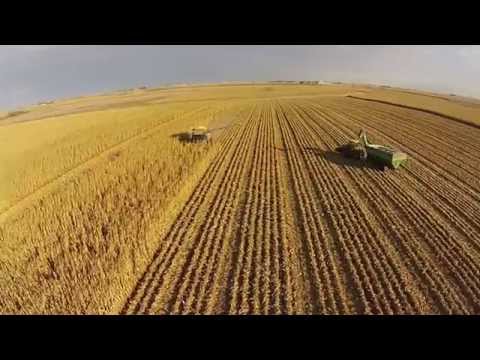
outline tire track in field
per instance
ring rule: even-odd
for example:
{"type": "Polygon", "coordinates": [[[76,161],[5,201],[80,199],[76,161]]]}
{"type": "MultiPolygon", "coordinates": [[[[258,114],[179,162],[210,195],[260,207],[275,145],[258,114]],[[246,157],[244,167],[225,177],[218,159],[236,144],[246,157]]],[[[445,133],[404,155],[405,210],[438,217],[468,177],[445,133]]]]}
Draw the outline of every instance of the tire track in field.
{"type": "MultiPolygon", "coordinates": [[[[373,213],[379,219],[378,223],[382,225],[386,233],[390,234],[391,241],[401,254],[403,259],[407,260],[408,268],[416,270],[410,274],[417,279],[418,286],[422,287],[422,291],[435,300],[433,305],[439,308],[441,313],[468,313],[463,301],[459,299],[456,289],[452,288],[448,280],[438,270],[437,264],[431,259],[431,255],[423,248],[418,236],[412,238],[411,231],[405,230],[403,226],[399,226],[398,209],[399,200],[394,196],[396,192],[391,191],[391,185],[386,183],[381,171],[369,169],[360,172],[347,168],[345,170],[355,187],[359,189],[373,213]],[[374,185],[369,187],[364,179],[370,179],[369,183],[374,185]],[[396,223],[393,219],[397,219],[396,223]]],[[[326,138],[324,132],[330,136],[333,141],[328,144],[332,150],[339,144],[343,143],[347,140],[344,130],[340,132],[335,128],[339,127],[340,119],[336,117],[321,116],[322,121],[311,126],[323,132],[316,132],[322,139],[326,138]]]]}
{"type": "MultiPolygon", "coordinates": [[[[32,192],[26,195],[0,213],[0,224],[3,224],[6,220],[26,207],[32,202],[40,199],[46,196],[63,183],[65,183],[74,178],[98,162],[102,160],[142,138],[151,136],[171,121],[178,120],[178,118],[172,118],[174,119],[167,120],[149,129],[132,136],[108,148],[101,152],[96,154],[65,172],[51,179],[32,192]]],[[[200,108],[188,113],[182,117],[190,116],[204,109],[200,108]]]]}
{"type": "Polygon", "coordinates": [[[134,313],[147,312],[152,304],[156,293],[160,288],[164,274],[171,263],[175,255],[181,248],[182,243],[179,241],[188,229],[193,225],[198,208],[205,199],[207,195],[207,191],[212,188],[213,182],[217,179],[223,165],[230,154],[239,148],[238,138],[237,134],[244,135],[248,132],[248,125],[255,109],[250,112],[248,120],[240,129],[236,128],[227,129],[225,133],[223,143],[214,159],[205,172],[183,209],[165,237],[160,243],[159,247],[146,271],[133,290],[131,296],[127,300],[122,313],[134,313]]]}
{"type": "MultiPolygon", "coordinates": [[[[382,176],[377,172],[373,172],[372,177],[374,181],[376,180],[379,184],[383,182],[388,190],[384,192],[384,196],[391,196],[393,204],[397,204],[398,210],[404,213],[404,219],[411,224],[413,230],[419,239],[423,239],[423,245],[429,253],[434,255],[437,260],[436,267],[442,267],[449,276],[450,280],[460,289],[463,294],[463,301],[467,301],[474,312],[478,307],[478,281],[474,281],[479,278],[478,258],[474,259],[470,257],[470,251],[464,247],[456,239],[448,230],[443,223],[434,219],[426,207],[427,205],[418,200],[422,197],[413,189],[405,188],[405,186],[396,176],[382,176]],[[468,274],[466,280],[458,274],[468,274]],[[454,261],[451,256],[452,253],[456,255],[454,261]],[[418,219],[423,219],[423,221],[418,221],[418,219]]],[[[457,306],[456,312],[467,312],[464,306],[457,306]]],[[[340,123],[337,116],[336,124],[340,123]]],[[[353,134],[352,129],[349,133],[353,134]]],[[[451,293],[452,289],[447,291],[451,293]]]]}

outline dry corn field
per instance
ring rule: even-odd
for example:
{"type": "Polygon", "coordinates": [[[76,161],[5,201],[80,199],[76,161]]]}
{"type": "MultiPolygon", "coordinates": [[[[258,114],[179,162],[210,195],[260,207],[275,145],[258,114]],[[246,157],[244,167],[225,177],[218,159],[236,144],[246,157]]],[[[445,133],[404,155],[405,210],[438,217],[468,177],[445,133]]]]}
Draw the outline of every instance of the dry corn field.
{"type": "Polygon", "coordinates": [[[373,90],[344,87],[275,85],[196,90],[164,105],[152,95],[147,102],[108,110],[92,108],[87,111],[8,123],[0,127],[3,154],[2,185],[0,201],[0,312],[28,314],[452,314],[480,314],[480,129],[474,124],[415,109],[360,98],[373,90]],[[387,145],[409,154],[408,165],[397,170],[383,170],[345,158],[333,150],[357,135],[359,129],[365,129],[374,143],[387,145]],[[198,124],[212,128],[213,141],[207,144],[181,143],[176,135],[198,124]],[[30,132],[31,140],[13,149],[14,143],[30,132]],[[53,138],[50,132],[63,134],[53,138]]]}

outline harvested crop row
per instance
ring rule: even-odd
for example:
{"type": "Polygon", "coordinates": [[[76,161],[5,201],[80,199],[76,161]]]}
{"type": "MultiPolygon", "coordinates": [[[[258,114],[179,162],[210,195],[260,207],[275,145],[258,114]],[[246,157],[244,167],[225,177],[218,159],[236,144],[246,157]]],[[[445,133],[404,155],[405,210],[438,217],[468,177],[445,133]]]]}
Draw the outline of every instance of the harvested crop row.
{"type": "MultiPolygon", "coordinates": [[[[441,169],[439,170],[430,159],[430,154],[422,154],[420,149],[413,150],[412,148],[405,145],[405,139],[401,137],[395,132],[388,132],[382,127],[376,126],[372,126],[370,122],[366,122],[362,116],[358,116],[353,110],[347,113],[341,109],[335,108],[330,108],[330,106],[323,106],[323,108],[333,112],[340,116],[355,119],[361,123],[358,126],[369,130],[369,132],[386,139],[394,144],[401,149],[405,149],[410,154],[412,158],[408,167],[408,171],[416,172],[422,177],[432,175],[446,177],[449,181],[441,181],[437,184],[443,188],[442,192],[446,194],[451,194],[452,201],[460,202],[460,206],[466,209],[470,209],[472,205],[478,203],[478,194],[470,188],[466,188],[470,185],[455,178],[451,179],[451,176],[441,169]]],[[[479,211],[469,211],[473,217],[480,216],[479,211]]]]}
{"type": "MultiPolygon", "coordinates": [[[[475,205],[470,202],[463,202],[463,204],[458,204],[462,201],[460,197],[456,197],[449,193],[443,191],[437,180],[434,176],[430,176],[430,181],[425,181],[422,177],[418,176],[416,171],[408,170],[404,174],[400,174],[399,178],[415,187],[420,198],[424,198],[441,216],[457,233],[462,234],[465,242],[472,245],[480,254],[480,239],[478,235],[480,232],[480,223],[476,216],[480,209],[475,209],[475,205]]],[[[422,175],[429,175],[423,172],[422,175]]]]}
{"type": "Polygon", "coordinates": [[[479,152],[476,150],[469,150],[467,156],[464,152],[465,142],[459,143],[458,141],[454,144],[448,144],[443,141],[429,139],[428,134],[435,131],[425,126],[422,130],[411,130],[408,127],[408,121],[404,118],[399,124],[398,120],[393,122],[384,114],[376,115],[376,113],[368,109],[368,112],[361,108],[357,108],[349,110],[350,113],[356,113],[365,118],[376,121],[375,126],[381,128],[390,129],[404,138],[409,140],[409,143],[415,144],[415,148],[419,150],[421,153],[433,158],[438,159],[445,165],[444,169],[453,173],[460,178],[467,180],[467,184],[473,187],[480,187],[478,177],[480,174],[478,170],[479,163],[478,158],[473,155],[479,152]],[[420,131],[424,135],[420,140],[413,135],[420,131]]]}
{"type": "Polygon", "coordinates": [[[278,156],[275,145],[278,140],[271,104],[266,103],[262,116],[258,118],[258,131],[255,144],[256,149],[253,161],[249,166],[249,177],[247,186],[244,190],[247,194],[242,203],[238,220],[241,225],[239,233],[234,243],[235,257],[231,264],[231,275],[228,284],[231,294],[225,300],[225,312],[236,314],[258,313],[267,314],[290,313],[303,310],[303,297],[299,293],[299,286],[296,276],[295,264],[297,264],[289,231],[284,206],[286,206],[285,189],[282,179],[278,156]]]}
{"type": "MultiPolygon", "coordinates": [[[[387,122],[393,126],[399,133],[410,134],[415,134],[422,133],[421,141],[426,151],[430,149],[432,152],[437,153],[448,161],[450,167],[459,167],[466,172],[474,176],[477,176],[479,162],[475,155],[479,150],[465,139],[465,133],[471,133],[470,129],[466,128],[463,135],[457,135],[462,139],[461,143],[457,138],[453,138],[451,134],[442,134],[431,125],[423,124],[420,118],[414,122],[398,114],[394,115],[375,109],[366,109],[362,107],[357,107],[354,111],[364,117],[368,117],[371,119],[378,120],[380,124],[387,122]]],[[[346,108],[343,104],[339,109],[346,108]]]]}
{"type": "MultiPolygon", "coordinates": [[[[479,202],[473,200],[462,191],[455,186],[455,184],[443,181],[438,181],[439,172],[429,167],[429,159],[414,152],[407,147],[407,151],[413,158],[405,171],[412,174],[416,179],[424,184],[430,189],[437,190],[433,192],[444,198],[447,204],[451,204],[452,210],[455,210],[461,219],[463,218],[468,225],[461,232],[465,230],[471,234],[472,232],[472,226],[478,231],[480,228],[480,213],[479,202]]],[[[364,122],[362,117],[358,117],[351,112],[347,114],[337,109],[327,108],[338,117],[343,118],[354,119],[361,123],[356,127],[363,127],[367,129],[372,133],[377,134],[394,144],[400,145],[397,135],[395,133],[387,135],[384,130],[379,130],[378,127],[373,127],[369,124],[364,122]]],[[[479,242],[474,236],[471,241],[479,242]]],[[[434,202],[435,206],[441,206],[442,202],[438,204],[434,202]]]]}
{"type": "Polygon", "coordinates": [[[278,164],[278,155],[275,147],[276,129],[273,114],[272,104],[267,104],[266,111],[259,124],[260,141],[258,145],[258,155],[252,169],[252,176],[250,180],[244,222],[249,225],[244,227],[239,243],[244,253],[244,258],[237,262],[236,277],[234,282],[241,291],[239,295],[234,297],[229,310],[234,313],[260,313],[265,314],[282,313],[301,305],[295,295],[295,290],[298,286],[294,281],[294,270],[287,260],[291,258],[286,231],[286,220],[282,205],[285,201],[280,180],[280,170],[278,164]]]}
{"type": "Polygon", "coordinates": [[[171,273],[172,280],[175,284],[165,309],[170,313],[198,313],[207,307],[213,290],[218,284],[218,278],[228,259],[229,234],[235,210],[241,195],[239,191],[246,167],[241,165],[247,163],[251,151],[252,135],[255,117],[251,117],[247,132],[239,135],[238,147],[223,164],[224,168],[219,175],[220,182],[218,186],[208,189],[209,195],[205,201],[205,219],[197,232],[192,235],[195,246],[189,253],[180,273],[174,269],[171,273]]]}
{"type": "MultiPolygon", "coordinates": [[[[377,131],[387,133],[394,137],[411,152],[414,151],[421,158],[428,158],[426,165],[430,166],[434,165],[439,168],[438,173],[445,177],[448,182],[460,186],[462,191],[468,193],[476,201],[480,201],[479,191],[480,187],[478,167],[472,166],[468,169],[463,165],[464,161],[460,160],[455,161],[445,150],[440,147],[433,148],[427,144],[423,143],[420,139],[410,132],[406,131],[399,126],[393,124],[384,117],[379,117],[371,114],[351,105],[345,104],[344,108],[348,109],[349,116],[355,116],[361,119],[370,126],[374,127],[377,131]]],[[[334,110],[345,113],[342,107],[336,107],[334,110]]]]}
{"type": "MultiPolygon", "coordinates": [[[[413,201],[413,194],[416,192],[404,188],[405,184],[393,177],[381,176],[372,172],[372,178],[385,184],[386,188],[390,190],[394,197],[393,202],[401,206],[399,210],[403,212],[419,238],[423,237],[428,249],[434,254],[437,260],[437,264],[443,268],[454,282],[456,286],[462,290],[464,297],[473,308],[474,312],[478,307],[478,284],[475,279],[477,279],[479,274],[478,259],[474,254],[453,236],[445,224],[431,217],[431,213],[426,208],[427,205],[417,199],[413,201]],[[455,254],[455,261],[451,259],[452,254],[455,254]],[[469,274],[465,280],[462,274],[469,274]],[[416,219],[424,219],[421,223],[416,219]]],[[[336,118],[336,124],[338,124],[338,118],[336,118]]]]}
{"type": "Polygon", "coordinates": [[[464,125],[463,128],[454,131],[451,126],[445,126],[448,124],[441,124],[444,126],[438,127],[439,118],[431,118],[431,115],[427,115],[420,112],[416,113],[404,114],[400,109],[385,109],[376,107],[374,104],[354,104],[343,102],[333,102],[335,107],[344,108],[347,106],[353,106],[365,113],[377,116],[384,119],[384,121],[391,121],[398,124],[403,128],[411,133],[423,133],[422,140],[427,141],[434,146],[441,149],[449,148],[453,150],[451,155],[460,155],[463,161],[472,162],[478,166],[478,159],[474,154],[480,150],[480,144],[478,141],[478,130],[464,125]]]}
{"type": "Polygon", "coordinates": [[[241,223],[239,246],[241,255],[237,261],[232,291],[234,295],[230,304],[230,313],[241,313],[260,312],[260,302],[259,291],[260,271],[255,268],[260,265],[255,258],[255,253],[261,255],[258,251],[259,244],[255,235],[257,231],[261,229],[262,223],[257,224],[263,220],[263,208],[260,201],[260,196],[264,194],[263,184],[261,178],[264,167],[262,162],[265,155],[265,121],[261,115],[257,120],[257,127],[254,157],[250,174],[246,200],[244,217],[241,223]]]}
{"type": "MultiPolygon", "coordinates": [[[[289,160],[287,154],[288,150],[283,140],[279,114],[276,105],[272,103],[272,118],[274,130],[274,142],[275,150],[273,154],[275,171],[275,191],[279,199],[275,203],[278,207],[276,213],[280,248],[277,253],[280,259],[281,282],[279,292],[285,313],[291,314],[311,312],[310,304],[314,301],[310,296],[310,285],[307,278],[311,278],[306,260],[306,256],[303,252],[305,240],[304,240],[299,219],[296,215],[299,211],[294,192],[297,179],[294,179],[289,169],[289,160]]],[[[344,298],[344,287],[339,287],[344,298]]]]}
{"type": "Polygon", "coordinates": [[[413,110],[406,109],[385,104],[369,102],[349,98],[330,102],[336,106],[344,106],[346,102],[359,108],[366,109],[373,112],[379,112],[393,119],[399,119],[404,123],[406,123],[417,131],[423,132],[426,128],[432,129],[431,135],[442,141],[450,142],[452,145],[456,142],[455,139],[461,139],[465,145],[473,148],[473,150],[480,151],[480,145],[478,142],[477,130],[473,127],[462,124],[443,117],[413,110]]]}
{"type": "Polygon", "coordinates": [[[280,293],[279,289],[282,283],[280,269],[280,260],[279,245],[278,241],[279,237],[279,230],[277,216],[279,210],[277,193],[278,189],[274,181],[277,176],[274,165],[274,157],[275,153],[274,142],[275,135],[274,131],[271,105],[270,103],[265,117],[267,138],[266,147],[266,168],[264,172],[266,191],[266,199],[264,203],[266,213],[263,240],[263,255],[261,260],[264,289],[263,292],[263,314],[281,313],[285,311],[285,307],[281,305],[280,293]]]}
{"type": "MultiPolygon", "coordinates": [[[[357,256],[356,267],[362,268],[361,285],[364,292],[371,288],[372,296],[369,300],[373,313],[394,313],[410,312],[419,307],[411,293],[404,291],[404,279],[401,272],[401,268],[398,264],[397,256],[388,245],[378,226],[372,220],[371,216],[359,200],[353,189],[349,188],[328,163],[313,152],[304,150],[316,144],[314,139],[305,124],[305,118],[295,109],[296,117],[303,119],[296,124],[295,132],[303,150],[304,156],[309,160],[307,164],[311,175],[318,181],[323,178],[324,182],[323,186],[318,186],[315,182],[315,187],[320,196],[323,192],[332,193],[335,198],[332,204],[334,209],[332,222],[340,222],[340,230],[346,234],[344,242],[346,250],[357,256]],[[336,214],[341,214],[340,219],[336,218],[336,214]]],[[[367,307],[366,312],[370,311],[367,307]]]]}
{"type": "MultiPolygon", "coordinates": [[[[398,198],[395,192],[391,191],[392,186],[386,182],[386,176],[377,176],[378,170],[368,169],[361,173],[346,168],[344,173],[348,174],[354,187],[358,189],[377,218],[386,233],[390,235],[390,240],[408,264],[408,269],[415,269],[409,276],[417,278],[418,286],[432,299],[427,299],[433,309],[437,308],[437,312],[444,313],[468,313],[463,301],[458,298],[457,291],[442,273],[438,271],[438,264],[432,259],[429,251],[425,249],[421,241],[422,237],[418,232],[414,237],[411,232],[399,225],[400,219],[405,219],[409,214],[405,213],[405,205],[398,198]],[[404,213],[403,217],[399,218],[398,215],[404,213]],[[370,180],[365,183],[365,179],[370,180]]],[[[315,123],[311,125],[317,136],[327,143],[329,147],[334,148],[343,141],[345,132],[339,132],[336,128],[340,122],[338,117],[332,117],[330,121],[325,115],[319,118],[317,114],[315,123]],[[327,141],[329,136],[334,141],[327,141]]],[[[430,312],[427,308],[421,312],[430,312]]],[[[346,133],[351,132],[347,129],[346,133]]]]}
{"type": "MultiPolygon", "coordinates": [[[[478,162],[480,130],[420,112],[337,97],[274,97],[267,94],[261,100],[202,102],[154,114],[108,138],[108,142],[140,133],[138,137],[106,154],[72,176],[0,226],[0,313],[243,314],[471,314],[480,312],[480,189],[478,162]],[[357,134],[363,127],[374,142],[393,146],[409,154],[409,162],[398,171],[380,170],[372,164],[344,158],[333,150],[357,134]],[[211,142],[193,144],[179,140],[187,128],[206,125],[212,132],[211,142]],[[177,109],[187,116],[166,121],[177,109]]],[[[99,135],[108,127],[99,122],[99,135]]],[[[87,151],[106,148],[101,144],[87,151]]],[[[71,149],[84,148],[75,142],[71,149]]],[[[74,149],[69,159],[77,159],[74,149]]]]}
{"type": "MultiPolygon", "coordinates": [[[[462,194],[457,191],[451,198],[462,202],[459,202],[459,209],[463,208],[469,210],[474,210],[474,214],[470,213],[470,214],[466,213],[465,215],[469,216],[470,223],[475,223],[476,219],[476,213],[479,209],[475,210],[474,204],[470,201],[467,200],[463,201],[464,195],[462,198],[462,194]]],[[[434,174],[430,168],[423,166],[419,167],[417,163],[412,162],[408,168],[407,166],[406,172],[409,173],[409,172],[420,175],[430,174],[434,174]]],[[[429,182],[425,182],[433,186],[443,183],[438,181],[433,177],[428,178],[429,182]]],[[[451,187],[445,186],[442,190],[438,192],[443,195],[451,193],[452,189],[451,187]]],[[[339,116],[346,118],[345,115],[341,115],[337,110],[331,110],[339,116]]],[[[356,117],[349,116],[348,119],[353,119],[356,117]]],[[[398,176],[402,176],[405,174],[403,172],[398,176]]],[[[377,131],[374,127],[371,131],[377,131]]],[[[389,142],[393,139],[388,138],[389,142]]]]}
{"type": "MultiPolygon", "coordinates": [[[[281,151],[286,151],[285,146],[282,140],[282,135],[275,104],[272,103],[268,114],[268,133],[269,137],[268,151],[270,158],[268,163],[270,167],[267,176],[267,193],[269,197],[265,200],[267,204],[272,203],[266,219],[267,224],[273,220],[270,238],[266,237],[263,241],[268,240],[272,245],[270,254],[270,262],[266,262],[267,269],[266,273],[267,281],[270,281],[272,303],[274,303],[275,313],[304,313],[309,303],[308,296],[305,292],[302,275],[305,271],[302,267],[303,257],[299,257],[300,243],[303,239],[298,232],[298,226],[294,226],[293,212],[294,205],[288,199],[292,181],[285,178],[289,175],[287,158],[279,156],[281,151]],[[273,275],[269,276],[268,263],[273,264],[273,275]],[[272,189],[272,194],[268,192],[269,185],[272,189]]],[[[338,288],[342,297],[343,288],[338,288]]]]}
{"type": "Polygon", "coordinates": [[[275,199],[273,203],[272,214],[274,221],[273,238],[275,246],[274,251],[271,256],[275,264],[276,281],[275,288],[275,302],[282,313],[292,314],[304,312],[304,307],[305,295],[302,282],[298,279],[301,272],[301,266],[298,257],[298,241],[292,233],[295,226],[291,218],[293,211],[292,207],[288,200],[288,194],[290,191],[289,183],[287,182],[285,173],[288,165],[285,158],[280,156],[280,152],[283,146],[279,124],[274,104],[273,104],[269,115],[273,125],[272,134],[272,161],[274,169],[273,176],[273,195],[275,199]]]}
{"type": "Polygon", "coordinates": [[[306,287],[310,289],[309,300],[306,299],[307,311],[311,313],[350,313],[351,301],[347,300],[345,279],[340,273],[340,266],[338,261],[334,259],[334,241],[332,232],[328,230],[330,225],[323,223],[319,214],[321,213],[317,206],[318,202],[312,196],[310,190],[313,186],[309,178],[304,172],[305,160],[301,158],[300,153],[294,141],[293,133],[286,115],[281,107],[277,104],[277,119],[280,127],[285,148],[293,185],[293,191],[295,196],[298,222],[301,231],[302,249],[305,264],[304,271],[307,283],[306,287]]]}
{"type": "MultiPolygon", "coordinates": [[[[444,173],[447,173],[463,183],[464,186],[472,188],[471,193],[477,192],[477,187],[480,186],[478,180],[478,161],[474,160],[469,161],[468,158],[458,157],[454,147],[443,146],[434,142],[425,141],[424,138],[420,139],[414,136],[415,132],[409,131],[402,126],[393,123],[384,115],[377,115],[374,113],[357,107],[353,107],[345,106],[348,110],[348,114],[356,115],[365,119],[368,119],[369,123],[379,129],[382,129],[392,134],[401,135],[402,140],[408,141],[410,150],[418,151],[418,153],[428,157],[430,161],[440,167],[444,173]],[[445,149],[451,149],[447,152],[445,149]]],[[[338,110],[344,111],[341,106],[338,110]]],[[[424,127],[423,132],[428,129],[424,127]]]]}

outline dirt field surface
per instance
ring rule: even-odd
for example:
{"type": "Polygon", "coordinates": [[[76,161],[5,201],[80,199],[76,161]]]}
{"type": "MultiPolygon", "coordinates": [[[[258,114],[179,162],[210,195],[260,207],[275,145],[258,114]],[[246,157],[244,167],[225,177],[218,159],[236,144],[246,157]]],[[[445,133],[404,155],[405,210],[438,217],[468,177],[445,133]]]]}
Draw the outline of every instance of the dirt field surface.
{"type": "MultiPolygon", "coordinates": [[[[0,313],[147,314],[480,314],[480,128],[419,110],[349,97],[354,92],[376,90],[349,89],[328,93],[322,85],[322,92],[311,95],[312,87],[304,87],[303,96],[283,89],[268,96],[247,96],[235,89],[222,95],[225,100],[210,102],[215,93],[202,93],[198,104],[172,106],[153,113],[160,120],[135,125],[135,132],[121,121],[123,114],[131,116],[130,108],[115,111],[113,121],[103,113],[102,119],[123,128],[114,141],[98,135],[110,145],[89,153],[90,139],[73,148],[70,168],[58,167],[59,176],[28,186],[22,196],[4,195],[6,203],[0,228],[0,313]],[[408,164],[398,170],[383,170],[342,157],[333,150],[355,136],[363,128],[372,142],[391,146],[408,154],[408,164]],[[217,130],[212,144],[182,144],[173,136],[181,130],[204,123],[217,130]]],[[[57,159],[57,151],[44,160],[57,159]]]]}

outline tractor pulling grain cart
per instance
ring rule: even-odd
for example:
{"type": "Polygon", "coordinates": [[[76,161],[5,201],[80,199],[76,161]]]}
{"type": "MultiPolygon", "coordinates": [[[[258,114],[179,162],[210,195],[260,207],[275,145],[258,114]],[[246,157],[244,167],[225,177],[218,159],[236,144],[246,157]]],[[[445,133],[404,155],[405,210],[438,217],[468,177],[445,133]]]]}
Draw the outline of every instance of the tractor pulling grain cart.
{"type": "Polygon", "coordinates": [[[366,161],[367,159],[381,166],[396,169],[405,164],[408,158],[406,154],[381,145],[371,144],[368,140],[365,132],[363,129],[359,134],[359,139],[351,140],[346,144],[338,147],[336,150],[346,157],[366,161]]]}

